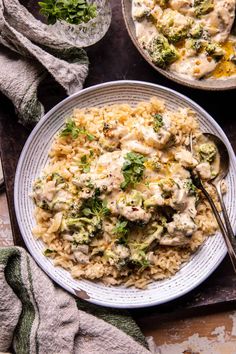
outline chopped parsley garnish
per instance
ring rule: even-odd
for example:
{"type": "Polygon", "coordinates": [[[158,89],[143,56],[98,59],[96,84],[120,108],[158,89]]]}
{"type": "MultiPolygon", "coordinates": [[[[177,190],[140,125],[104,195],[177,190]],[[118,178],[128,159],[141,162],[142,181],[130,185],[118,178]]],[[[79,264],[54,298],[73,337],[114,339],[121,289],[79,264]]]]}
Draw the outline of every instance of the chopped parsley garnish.
{"type": "Polygon", "coordinates": [[[47,248],[46,250],[45,248],[44,255],[47,256],[48,256],[54,253],[57,253],[57,251],[47,248]]]}
{"type": "Polygon", "coordinates": [[[81,208],[81,211],[84,216],[89,217],[97,216],[97,217],[101,218],[109,214],[110,212],[109,208],[107,208],[107,204],[105,200],[101,200],[99,197],[99,191],[97,190],[95,190],[94,196],[85,200],[81,208]]]}
{"type": "Polygon", "coordinates": [[[56,173],[52,173],[52,180],[55,180],[55,184],[56,186],[60,184],[65,183],[65,180],[64,179],[60,174],[56,173]]]}
{"type": "Polygon", "coordinates": [[[141,180],[145,169],[144,163],[146,159],[143,155],[136,153],[132,152],[128,152],[125,157],[125,161],[122,168],[122,172],[124,177],[124,181],[122,182],[120,186],[123,190],[130,186],[132,187],[141,180]]]}
{"type": "Polygon", "coordinates": [[[64,129],[61,131],[60,136],[62,137],[71,135],[72,139],[77,139],[80,134],[85,135],[88,139],[90,141],[94,140],[94,136],[88,132],[85,128],[77,127],[75,123],[72,119],[69,119],[66,124],[64,129]]]}
{"type": "Polygon", "coordinates": [[[81,170],[85,173],[88,173],[90,170],[90,160],[89,162],[88,157],[87,155],[83,155],[81,158],[80,162],[80,166],[81,170]]]}
{"type": "Polygon", "coordinates": [[[79,24],[83,22],[86,23],[97,15],[96,5],[90,4],[85,0],[45,0],[38,3],[40,7],[40,13],[45,16],[46,16],[48,20],[48,24],[54,24],[58,20],[63,20],[69,23],[74,24],[79,24]]]}
{"type": "Polygon", "coordinates": [[[164,126],[163,118],[161,114],[156,114],[152,117],[154,118],[153,124],[153,128],[155,132],[157,132],[161,129],[160,128],[164,126]]]}
{"type": "Polygon", "coordinates": [[[127,242],[127,237],[129,230],[127,226],[128,226],[128,221],[118,221],[116,225],[112,230],[114,234],[118,236],[117,242],[121,244],[126,244],[127,242]]]}
{"type": "Polygon", "coordinates": [[[197,194],[197,188],[193,183],[191,179],[189,181],[185,183],[185,187],[186,187],[190,195],[192,195],[196,196],[197,194]]]}

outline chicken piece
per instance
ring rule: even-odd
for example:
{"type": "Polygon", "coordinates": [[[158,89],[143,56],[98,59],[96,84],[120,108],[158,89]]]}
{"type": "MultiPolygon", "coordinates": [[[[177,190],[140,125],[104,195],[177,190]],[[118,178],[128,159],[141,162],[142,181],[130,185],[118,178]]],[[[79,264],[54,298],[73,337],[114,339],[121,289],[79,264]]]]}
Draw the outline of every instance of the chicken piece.
{"type": "Polygon", "coordinates": [[[129,131],[128,128],[122,125],[119,125],[117,121],[116,124],[104,124],[104,126],[103,133],[106,139],[104,142],[102,142],[103,147],[107,149],[107,150],[113,150],[117,147],[118,147],[120,143],[120,139],[127,135],[129,131]]]}
{"type": "Polygon", "coordinates": [[[211,58],[206,54],[205,53],[201,53],[196,57],[184,57],[174,63],[170,65],[170,70],[179,74],[187,77],[187,76],[192,78],[193,79],[199,79],[205,76],[210,73],[215,69],[217,65],[217,61],[211,58]]]}
{"type": "Polygon", "coordinates": [[[155,149],[149,146],[147,146],[137,140],[133,140],[123,139],[121,141],[121,148],[124,149],[135,152],[145,155],[149,155],[155,153],[155,149]]]}
{"type": "Polygon", "coordinates": [[[49,233],[57,232],[59,229],[61,225],[63,214],[62,212],[57,212],[59,213],[56,213],[52,220],[52,222],[48,230],[48,234],[49,233]]]}
{"type": "Polygon", "coordinates": [[[51,209],[55,211],[61,211],[66,210],[69,208],[70,202],[72,199],[72,194],[69,192],[65,190],[62,189],[57,191],[55,196],[51,204],[51,209]]]}
{"type": "Polygon", "coordinates": [[[211,165],[207,162],[203,162],[201,163],[196,166],[196,170],[199,174],[200,178],[204,179],[205,180],[210,180],[212,177],[211,169],[211,165]]]}
{"type": "Polygon", "coordinates": [[[115,254],[120,258],[118,259],[125,259],[129,257],[130,253],[129,249],[127,249],[129,248],[123,245],[119,244],[117,245],[113,245],[112,249],[115,254]]]}
{"type": "Polygon", "coordinates": [[[74,257],[77,262],[83,264],[88,264],[89,262],[89,255],[87,255],[82,252],[78,250],[75,250],[74,253],[74,257]]]}
{"type": "Polygon", "coordinates": [[[167,234],[163,236],[160,241],[160,245],[167,246],[183,246],[189,243],[189,238],[188,238],[183,235],[173,236],[171,236],[167,234]]]}
{"type": "Polygon", "coordinates": [[[158,144],[157,134],[155,132],[152,126],[141,126],[139,132],[140,137],[144,140],[147,145],[154,147],[156,147],[158,144]]]}
{"type": "Polygon", "coordinates": [[[77,180],[73,179],[73,183],[80,187],[84,187],[85,189],[85,198],[87,193],[88,197],[90,194],[89,185],[93,185],[94,187],[99,188],[101,192],[111,193],[110,192],[120,188],[120,185],[123,180],[122,168],[124,161],[124,155],[127,154],[127,151],[115,151],[113,152],[109,152],[105,153],[99,157],[95,164],[92,164],[90,168],[90,172],[88,173],[81,174],[77,180]],[[87,187],[87,192],[86,191],[87,187]]]}
{"type": "Polygon", "coordinates": [[[171,9],[175,10],[184,15],[188,15],[189,16],[193,15],[194,11],[192,5],[192,0],[169,0],[169,5],[171,8],[171,9]]]}
{"type": "Polygon", "coordinates": [[[171,9],[172,8],[167,8],[166,11],[165,9],[161,18],[158,23],[158,28],[167,39],[172,43],[176,43],[186,38],[188,33],[188,31],[192,23],[192,20],[188,17],[183,15],[179,12],[171,9]]]}
{"type": "Polygon", "coordinates": [[[133,0],[132,3],[132,18],[135,20],[139,20],[148,15],[154,7],[155,3],[155,0],[133,0]]]}
{"type": "Polygon", "coordinates": [[[227,39],[229,35],[234,21],[235,15],[235,8],[236,4],[235,0],[218,0],[214,2],[214,7],[212,11],[205,15],[200,18],[200,21],[205,30],[211,35],[213,41],[215,41],[219,43],[223,43],[227,39]]]}
{"type": "Polygon", "coordinates": [[[126,200],[121,200],[117,202],[117,210],[120,215],[133,222],[138,221],[140,221],[146,223],[149,221],[151,217],[151,213],[147,212],[140,206],[135,206],[127,205],[125,201],[126,200]]]}
{"type": "Polygon", "coordinates": [[[145,207],[154,206],[162,206],[165,204],[165,200],[162,195],[163,192],[158,183],[150,183],[149,185],[148,194],[149,198],[145,199],[144,204],[145,207]]]}
{"type": "Polygon", "coordinates": [[[183,212],[186,208],[188,204],[188,195],[186,189],[182,188],[177,188],[174,192],[171,199],[170,205],[172,208],[181,212],[183,212]]]}
{"type": "Polygon", "coordinates": [[[87,255],[89,251],[89,246],[87,245],[76,245],[76,250],[81,252],[87,255]]]}
{"type": "Polygon", "coordinates": [[[53,199],[57,191],[56,186],[55,180],[52,180],[47,182],[43,181],[42,182],[39,186],[41,187],[39,188],[34,188],[34,192],[33,197],[38,201],[47,200],[45,201],[51,202],[53,199]]]}
{"type": "Polygon", "coordinates": [[[194,158],[192,153],[189,151],[183,148],[181,148],[175,152],[175,159],[181,163],[181,165],[185,167],[186,168],[190,168],[195,167],[198,163],[198,161],[194,158]]]}
{"type": "Polygon", "coordinates": [[[156,260],[157,256],[154,255],[154,252],[151,251],[147,253],[147,261],[152,265],[154,265],[156,260]]]}

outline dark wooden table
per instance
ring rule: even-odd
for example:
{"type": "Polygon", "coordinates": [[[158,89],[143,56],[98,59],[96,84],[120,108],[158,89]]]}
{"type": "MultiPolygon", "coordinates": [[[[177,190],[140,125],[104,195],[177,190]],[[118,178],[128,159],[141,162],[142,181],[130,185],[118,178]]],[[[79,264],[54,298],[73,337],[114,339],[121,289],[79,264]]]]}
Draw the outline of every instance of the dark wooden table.
{"type": "MultiPolygon", "coordinates": [[[[236,151],[236,117],[235,112],[236,90],[223,92],[207,92],[195,90],[181,86],[163,77],[147,64],[133,45],[126,31],[121,11],[121,5],[119,0],[112,0],[113,17],[111,26],[105,37],[97,44],[87,50],[90,60],[90,67],[89,74],[85,83],[85,87],[109,81],[129,79],[153,82],[176,90],[186,95],[195,101],[208,111],[221,126],[231,142],[236,151]]],[[[200,286],[189,294],[176,301],[154,308],[136,311],[135,316],[140,317],[146,314],[149,319],[157,314],[165,316],[165,314],[175,309],[175,314],[188,311],[198,311],[199,307],[204,308],[221,304],[225,305],[236,302],[236,277],[232,271],[228,256],[214,273],[200,286]]],[[[18,227],[15,215],[13,197],[14,177],[18,159],[21,151],[30,131],[18,123],[12,104],[1,94],[0,118],[0,147],[10,214],[15,244],[24,246],[18,227]]],[[[66,96],[65,91],[49,76],[39,88],[39,96],[47,111],[66,96]]]]}

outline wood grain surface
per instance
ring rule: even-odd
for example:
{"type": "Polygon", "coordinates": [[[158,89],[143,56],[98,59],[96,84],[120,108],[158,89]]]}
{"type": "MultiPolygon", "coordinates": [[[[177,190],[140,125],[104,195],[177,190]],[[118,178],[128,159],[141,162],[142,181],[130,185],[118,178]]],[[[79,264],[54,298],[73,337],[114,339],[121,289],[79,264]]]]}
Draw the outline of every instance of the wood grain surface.
{"type": "MultiPolygon", "coordinates": [[[[90,61],[90,68],[85,87],[100,83],[109,81],[127,79],[147,81],[170,87],[193,99],[211,114],[224,130],[236,151],[236,125],[235,112],[236,90],[224,92],[206,92],[194,90],[174,83],[163,77],[145,62],[133,45],[126,31],[122,17],[120,0],[112,0],[113,17],[111,26],[105,37],[97,44],[87,50],[90,61]]],[[[232,271],[228,257],[226,258],[212,276],[199,287],[179,300],[154,308],[135,311],[134,314],[137,319],[144,318],[152,319],[157,314],[162,316],[173,311],[177,314],[183,312],[187,313],[211,306],[230,304],[236,302],[236,277],[232,271]]],[[[24,246],[18,227],[14,210],[13,193],[14,177],[18,159],[23,146],[31,130],[19,125],[12,105],[5,97],[0,96],[1,101],[0,112],[0,146],[10,214],[13,234],[15,244],[24,246]]],[[[52,107],[66,96],[64,91],[49,75],[39,89],[39,97],[45,106],[46,111],[52,107]]],[[[33,1],[24,1],[34,12],[33,1]]]]}

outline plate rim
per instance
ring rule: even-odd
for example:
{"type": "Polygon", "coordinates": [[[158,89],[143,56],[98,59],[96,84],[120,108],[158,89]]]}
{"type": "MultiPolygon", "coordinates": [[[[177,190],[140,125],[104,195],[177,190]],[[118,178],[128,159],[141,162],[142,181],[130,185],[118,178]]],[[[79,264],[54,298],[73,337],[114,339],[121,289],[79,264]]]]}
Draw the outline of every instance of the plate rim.
{"type": "MultiPolygon", "coordinates": [[[[91,86],[73,94],[60,102],[44,115],[31,132],[22,150],[18,161],[14,183],[14,206],[18,225],[23,239],[27,247],[27,249],[41,269],[52,279],[63,288],[76,296],[75,289],[70,287],[48,270],[46,264],[37,258],[37,254],[33,254],[33,250],[29,246],[28,236],[24,232],[23,228],[20,222],[19,223],[20,218],[17,198],[19,186],[18,182],[21,170],[28,148],[39,129],[50,116],[63,106],[66,103],[82,95],[100,88],[109,87],[113,87],[123,85],[130,85],[148,87],[152,87],[153,89],[165,91],[178,97],[186,103],[190,103],[200,113],[214,126],[216,127],[221,135],[224,139],[230,155],[231,163],[232,164],[236,165],[236,159],[235,154],[230,142],[225,133],[218,123],[214,119],[214,118],[197,103],[188,97],[174,90],[164,86],[143,81],[131,80],[120,80],[118,81],[111,81],[104,83],[91,86]]],[[[169,296],[167,300],[157,300],[144,304],[131,304],[127,305],[119,304],[108,304],[100,300],[88,299],[86,301],[102,306],[116,308],[142,308],[154,306],[169,302],[181,297],[190,292],[201,284],[212,274],[222,261],[227,253],[226,247],[221,251],[221,255],[218,260],[208,272],[180,294],[169,296]]]]}
{"type": "MultiPolygon", "coordinates": [[[[198,85],[198,81],[190,80],[186,79],[186,80],[179,75],[177,75],[166,70],[160,68],[154,64],[139,44],[136,37],[135,37],[131,31],[130,26],[128,22],[128,18],[130,18],[127,13],[126,8],[127,5],[126,0],[121,0],[122,9],[122,13],[125,24],[126,29],[133,44],[144,59],[153,69],[161,74],[170,80],[184,86],[195,89],[203,91],[225,91],[232,90],[236,89],[236,75],[235,78],[235,84],[233,83],[228,86],[224,87],[225,86],[217,86],[217,83],[213,86],[206,87],[201,85],[201,80],[198,85]]],[[[131,2],[131,8],[132,6],[132,0],[127,0],[131,2]]],[[[131,20],[133,21],[132,17],[131,20]]]]}

